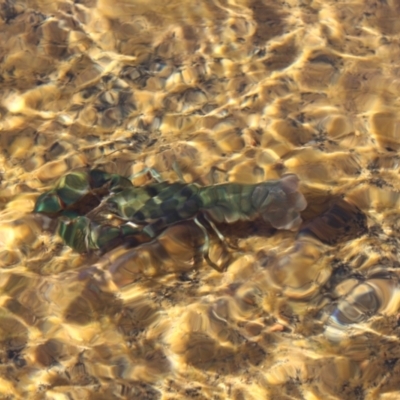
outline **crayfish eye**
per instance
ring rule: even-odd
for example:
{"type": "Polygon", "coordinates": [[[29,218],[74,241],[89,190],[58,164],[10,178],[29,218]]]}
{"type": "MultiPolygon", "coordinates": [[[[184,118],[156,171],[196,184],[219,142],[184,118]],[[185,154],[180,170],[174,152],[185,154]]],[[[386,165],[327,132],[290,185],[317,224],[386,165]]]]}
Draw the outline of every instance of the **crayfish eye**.
{"type": "Polygon", "coordinates": [[[45,193],[41,195],[40,195],[37,200],[33,212],[38,213],[51,214],[55,214],[61,211],[64,207],[59,197],[58,197],[56,193],[45,193]]]}

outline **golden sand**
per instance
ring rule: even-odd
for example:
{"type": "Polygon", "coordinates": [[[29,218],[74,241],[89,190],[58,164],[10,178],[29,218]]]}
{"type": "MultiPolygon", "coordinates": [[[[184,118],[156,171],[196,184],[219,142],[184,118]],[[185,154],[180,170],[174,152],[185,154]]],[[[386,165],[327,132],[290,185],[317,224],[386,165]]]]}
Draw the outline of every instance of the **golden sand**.
{"type": "MultiPolygon", "coordinates": [[[[396,1],[231,0],[169,1],[129,0],[29,1],[3,0],[0,7],[0,399],[161,399],[305,400],[400,399],[399,287],[400,211],[400,99],[400,3],[396,1]],[[55,222],[31,212],[36,198],[69,171],[97,167],[126,176],[153,166],[166,180],[175,181],[174,163],[178,164],[186,181],[207,184],[226,182],[255,183],[295,172],[308,203],[300,232],[274,231],[259,222],[220,227],[229,242],[240,247],[236,252],[213,238],[209,256],[227,269],[219,274],[196,255],[205,237],[192,221],[170,227],[155,241],[133,249],[117,248],[102,256],[75,254],[55,233],[55,222]]],[[[135,178],[135,185],[145,184],[150,177],[135,178]]]]}

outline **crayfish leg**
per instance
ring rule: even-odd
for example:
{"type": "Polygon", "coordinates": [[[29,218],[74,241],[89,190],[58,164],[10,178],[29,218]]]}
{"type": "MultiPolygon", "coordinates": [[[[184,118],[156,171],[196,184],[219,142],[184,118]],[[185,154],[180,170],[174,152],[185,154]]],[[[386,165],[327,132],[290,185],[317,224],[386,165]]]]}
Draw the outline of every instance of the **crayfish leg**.
{"type": "Polygon", "coordinates": [[[233,250],[237,250],[239,249],[237,246],[230,244],[224,236],[219,230],[213,221],[208,217],[206,213],[204,213],[202,214],[204,218],[208,223],[210,226],[214,231],[222,243],[233,250]]]}
{"type": "Polygon", "coordinates": [[[205,239],[205,241],[203,245],[201,250],[204,258],[211,267],[220,273],[223,272],[223,268],[220,267],[210,259],[209,253],[210,245],[210,239],[207,231],[203,224],[199,221],[197,217],[196,218],[195,216],[194,221],[196,224],[202,231],[204,235],[205,239]]]}

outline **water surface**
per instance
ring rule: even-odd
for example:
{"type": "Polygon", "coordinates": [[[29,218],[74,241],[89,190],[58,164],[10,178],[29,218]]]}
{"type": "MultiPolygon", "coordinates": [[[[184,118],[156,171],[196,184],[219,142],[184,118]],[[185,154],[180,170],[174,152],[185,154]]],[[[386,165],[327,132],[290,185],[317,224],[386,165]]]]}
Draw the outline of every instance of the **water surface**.
{"type": "MultiPolygon", "coordinates": [[[[0,397],[8,399],[310,399],[395,399],[399,397],[399,282],[400,182],[399,178],[400,120],[399,106],[400,74],[400,3],[396,1],[169,1],[162,5],[157,1],[6,1],[0,6],[0,178],[0,397]],[[261,223],[223,227],[223,233],[240,251],[224,248],[214,236],[210,256],[227,267],[221,275],[196,256],[204,236],[192,222],[174,226],[153,242],[134,249],[118,248],[105,255],[80,255],[62,244],[50,220],[32,213],[36,198],[69,171],[96,167],[128,177],[146,167],[154,167],[167,181],[179,180],[173,165],[178,164],[186,181],[207,184],[223,182],[256,183],[294,172],[300,179],[300,188],[308,201],[300,231],[275,231],[261,223]]],[[[133,182],[140,186],[151,178],[145,175],[133,182]]]]}

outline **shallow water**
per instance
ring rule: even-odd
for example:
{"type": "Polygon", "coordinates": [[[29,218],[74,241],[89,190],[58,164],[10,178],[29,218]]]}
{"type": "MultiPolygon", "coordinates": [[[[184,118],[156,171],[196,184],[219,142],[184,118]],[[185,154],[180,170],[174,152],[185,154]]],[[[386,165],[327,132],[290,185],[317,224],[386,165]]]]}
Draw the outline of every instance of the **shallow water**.
{"type": "MultiPolygon", "coordinates": [[[[400,119],[398,93],[400,88],[400,3],[396,1],[210,1],[170,1],[161,7],[157,1],[10,1],[0,3],[0,173],[0,397],[7,399],[344,399],[396,399],[400,397],[399,291],[400,189],[400,119]],[[32,213],[36,198],[69,171],[96,167],[128,177],[146,167],[154,167],[167,181],[179,180],[173,165],[178,164],[186,182],[209,184],[225,182],[254,183],[295,173],[309,205],[302,213],[303,224],[298,231],[275,231],[261,222],[221,226],[222,233],[240,249],[236,252],[213,238],[209,257],[227,268],[220,274],[197,255],[205,237],[192,221],[172,226],[153,242],[131,249],[119,247],[104,255],[82,255],[63,245],[50,219],[32,213]]],[[[147,184],[151,177],[135,178],[135,185],[147,184]]]]}

